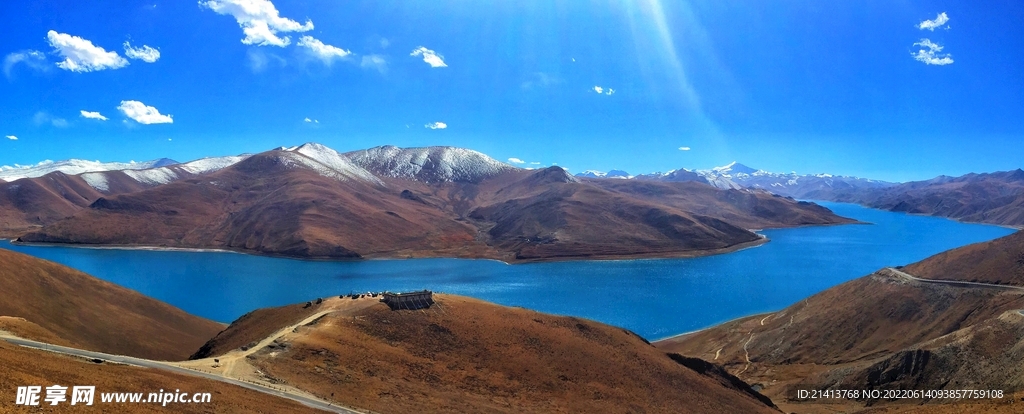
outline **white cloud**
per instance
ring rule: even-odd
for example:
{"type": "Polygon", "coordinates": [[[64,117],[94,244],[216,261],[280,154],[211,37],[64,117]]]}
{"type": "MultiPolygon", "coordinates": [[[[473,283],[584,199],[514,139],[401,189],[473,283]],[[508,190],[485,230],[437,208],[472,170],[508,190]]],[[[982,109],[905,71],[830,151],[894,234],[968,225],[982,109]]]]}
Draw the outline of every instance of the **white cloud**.
{"type": "Polygon", "coordinates": [[[934,43],[928,39],[921,39],[921,41],[913,44],[916,46],[920,46],[923,48],[912,54],[915,59],[929,65],[946,65],[954,63],[954,62],[950,54],[942,54],[943,46],[934,43]]]}
{"type": "Polygon", "coordinates": [[[387,73],[387,61],[383,56],[374,54],[375,55],[369,55],[363,56],[361,60],[360,67],[367,69],[374,69],[381,73],[387,73]]]}
{"type": "Polygon", "coordinates": [[[37,125],[42,125],[48,123],[55,127],[62,128],[68,127],[69,125],[66,119],[55,117],[44,111],[40,111],[33,115],[33,122],[37,125]]]}
{"type": "Polygon", "coordinates": [[[538,162],[530,162],[531,165],[539,165],[542,163],[538,162]]]}
{"type": "Polygon", "coordinates": [[[614,94],[615,90],[611,88],[607,88],[599,86],[595,86],[591,89],[594,90],[596,93],[610,96],[614,94]]]}
{"type": "Polygon", "coordinates": [[[18,140],[18,138],[16,136],[12,135],[8,135],[5,137],[9,140],[18,140]]]}
{"type": "Polygon", "coordinates": [[[432,122],[434,123],[429,123],[425,125],[425,128],[437,130],[435,129],[445,129],[447,128],[447,124],[442,122],[432,122]]]}
{"type": "Polygon", "coordinates": [[[297,44],[299,46],[307,48],[312,55],[324,62],[328,66],[332,64],[335,59],[342,59],[351,55],[351,52],[334,46],[325,44],[321,41],[310,36],[302,36],[297,44]]]}
{"type": "Polygon", "coordinates": [[[922,30],[926,30],[933,31],[937,28],[941,27],[946,24],[949,20],[949,18],[945,12],[943,12],[938,14],[934,20],[925,20],[918,24],[918,28],[922,30]]]}
{"type": "Polygon", "coordinates": [[[43,71],[48,71],[50,67],[46,60],[44,53],[39,51],[31,50],[23,50],[25,51],[14,52],[5,56],[3,66],[3,72],[9,80],[12,76],[12,70],[17,64],[22,63],[34,70],[43,71]]]}
{"type": "Polygon", "coordinates": [[[313,23],[309,19],[303,24],[280,16],[278,11],[271,1],[267,0],[209,0],[199,2],[199,6],[208,8],[219,14],[233,16],[242,29],[245,36],[242,40],[242,44],[263,46],[270,45],[282,47],[290,45],[290,37],[277,35],[283,32],[305,32],[313,29],[313,23]]]}
{"type": "Polygon", "coordinates": [[[130,100],[121,102],[118,108],[125,116],[141,124],[150,124],[173,123],[172,116],[162,114],[154,107],[146,105],[138,101],[130,100]]]}
{"type": "Polygon", "coordinates": [[[94,45],[91,41],[79,37],[50,30],[47,34],[47,38],[50,44],[60,56],[66,59],[56,65],[63,69],[75,72],[86,72],[110,69],[117,69],[129,65],[128,61],[113,51],[109,52],[102,48],[94,45]]]}
{"type": "Polygon", "coordinates": [[[685,146],[677,148],[681,151],[689,151],[692,149],[689,147],[685,146]]]}
{"type": "Polygon", "coordinates": [[[305,119],[304,117],[304,122],[309,123],[317,123],[318,125],[319,121],[317,120],[306,117],[305,119]]]}
{"type": "Polygon", "coordinates": [[[103,121],[107,121],[109,119],[98,112],[93,112],[82,110],[80,112],[82,117],[90,119],[94,119],[103,121]]]}
{"type": "Polygon", "coordinates": [[[508,158],[508,162],[515,164],[523,164],[526,162],[518,158],[512,157],[514,158],[508,158]]]}
{"type": "Polygon", "coordinates": [[[605,93],[605,95],[611,96],[612,95],[615,93],[615,90],[611,88],[608,88],[605,93]]]}
{"type": "Polygon", "coordinates": [[[604,90],[605,89],[600,86],[594,86],[593,89],[596,93],[600,94],[603,93],[604,90]]]}
{"type": "Polygon", "coordinates": [[[447,67],[447,65],[443,60],[443,56],[439,55],[434,51],[426,48],[421,46],[411,52],[410,56],[422,56],[424,62],[435,68],[442,67],[447,67]]]}
{"type": "Polygon", "coordinates": [[[123,45],[125,50],[125,53],[128,58],[140,60],[149,63],[154,63],[160,58],[160,54],[159,50],[146,45],[134,49],[127,40],[123,45]]]}

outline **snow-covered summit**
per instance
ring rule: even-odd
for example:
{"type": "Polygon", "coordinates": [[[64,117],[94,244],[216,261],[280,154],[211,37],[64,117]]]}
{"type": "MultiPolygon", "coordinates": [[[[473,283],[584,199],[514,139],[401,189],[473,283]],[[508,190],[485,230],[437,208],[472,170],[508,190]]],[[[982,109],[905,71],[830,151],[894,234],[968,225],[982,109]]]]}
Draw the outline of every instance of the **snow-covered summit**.
{"type": "Polygon", "coordinates": [[[282,151],[300,155],[290,160],[312,169],[323,175],[343,180],[358,180],[372,183],[378,185],[384,185],[380,179],[367,170],[352,162],[349,158],[333,149],[318,143],[307,143],[298,147],[282,148],[282,151]]]}
{"type": "Polygon", "coordinates": [[[606,178],[629,179],[634,178],[628,172],[620,170],[613,170],[606,172],[599,171],[595,170],[587,170],[582,172],[575,175],[576,177],[591,178],[606,178]]]}
{"type": "Polygon", "coordinates": [[[382,146],[363,150],[355,151],[344,154],[355,164],[380,176],[387,177],[412,179],[428,183],[449,182],[476,182],[505,172],[519,170],[519,168],[503,163],[479,152],[463,148],[439,146],[416,148],[401,148],[393,146],[382,146]]]}
{"type": "Polygon", "coordinates": [[[8,182],[23,178],[34,178],[58,171],[68,175],[78,175],[83,173],[124,170],[141,170],[178,164],[176,161],[165,158],[143,162],[114,162],[106,163],[98,161],[93,161],[74,159],[59,161],[46,160],[34,165],[25,166],[17,165],[0,167],[0,178],[8,182]]]}
{"type": "Polygon", "coordinates": [[[751,175],[759,171],[759,170],[747,166],[734,161],[726,166],[716,167],[709,171],[715,174],[725,176],[732,176],[745,174],[747,175],[751,175]]]}

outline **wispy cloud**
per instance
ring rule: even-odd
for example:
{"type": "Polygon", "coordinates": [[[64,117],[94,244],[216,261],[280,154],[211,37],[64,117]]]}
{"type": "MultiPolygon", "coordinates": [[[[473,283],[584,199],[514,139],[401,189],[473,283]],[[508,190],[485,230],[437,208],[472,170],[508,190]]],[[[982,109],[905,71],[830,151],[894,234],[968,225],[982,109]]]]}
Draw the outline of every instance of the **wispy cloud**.
{"type": "Polygon", "coordinates": [[[387,61],[383,56],[374,54],[370,55],[362,56],[360,67],[367,69],[372,69],[376,70],[382,74],[387,72],[387,61]]]}
{"type": "Polygon", "coordinates": [[[118,108],[125,116],[141,124],[152,124],[173,123],[172,115],[166,115],[162,114],[154,107],[146,105],[138,101],[130,100],[121,102],[118,108]]]}
{"type": "Polygon", "coordinates": [[[538,162],[530,162],[531,165],[539,165],[542,163],[538,162]]]}
{"type": "Polygon", "coordinates": [[[526,162],[518,158],[512,157],[513,158],[508,158],[508,162],[515,164],[523,164],[526,162]]]}
{"type": "Polygon", "coordinates": [[[542,88],[552,86],[561,83],[561,79],[556,76],[542,72],[536,72],[531,75],[529,79],[521,83],[521,89],[530,90],[536,88],[542,88]]]}
{"type": "Polygon", "coordinates": [[[691,149],[692,148],[685,146],[681,146],[683,147],[679,147],[678,150],[683,151],[690,151],[691,149]]]}
{"type": "Polygon", "coordinates": [[[916,46],[920,46],[923,48],[912,54],[915,59],[929,65],[946,65],[954,63],[954,61],[948,53],[944,54],[940,53],[943,49],[943,46],[937,44],[927,39],[921,39],[921,41],[913,44],[916,46]]]}
{"type": "Polygon", "coordinates": [[[3,66],[3,72],[8,79],[12,79],[12,70],[17,64],[22,63],[32,69],[44,72],[49,70],[51,66],[47,62],[44,53],[36,50],[25,50],[11,53],[5,56],[3,66]]]}
{"type": "Polygon", "coordinates": [[[280,33],[295,32],[305,32],[314,29],[312,21],[307,19],[305,23],[301,24],[294,20],[282,17],[272,2],[268,0],[210,0],[199,2],[200,7],[205,7],[219,14],[233,16],[242,29],[245,36],[242,40],[242,44],[265,46],[270,45],[282,47],[290,45],[290,36],[279,36],[280,33]]]}
{"type": "Polygon", "coordinates": [[[317,120],[306,117],[305,119],[304,117],[304,122],[307,123],[314,123],[318,124],[320,122],[317,120]]]}
{"type": "Polygon", "coordinates": [[[592,88],[596,93],[610,96],[614,94],[615,90],[611,88],[607,88],[599,86],[595,86],[592,88]]]}
{"type": "Polygon", "coordinates": [[[246,52],[247,64],[253,73],[260,73],[272,66],[278,66],[282,67],[287,66],[287,60],[273,53],[269,53],[262,49],[251,48],[246,52]]]}
{"type": "Polygon", "coordinates": [[[9,140],[18,140],[18,137],[17,137],[13,135],[8,135],[5,137],[9,140]]]}
{"type": "Polygon", "coordinates": [[[33,123],[37,125],[49,124],[55,127],[62,128],[68,127],[69,125],[68,121],[63,118],[56,117],[44,111],[39,111],[34,114],[33,119],[33,123]]]}
{"type": "Polygon", "coordinates": [[[159,50],[147,45],[144,45],[138,48],[132,47],[128,41],[123,44],[125,51],[125,55],[129,58],[143,61],[149,63],[154,63],[159,59],[161,55],[159,50]]]}
{"type": "Polygon", "coordinates": [[[439,129],[445,129],[447,128],[447,124],[443,122],[432,122],[434,123],[429,123],[425,125],[425,128],[436,130],[439,129]]]}
{"type": "Polygon", "coordinates": [[[116,53],[94,45],[91,41],[79,37],[50,30],[47,34],[48,43],[54,48],[55,52],[66,59],[56,65],[63,69],[75,72],[86,72],[121,68],[128,65],[128,61],[116,53]]]}
{"type": "Polygon", "coordinates": [[[948,15],[944,12],[938,14],[934,20],[925,20],[918,24],[918,28],[922,30],[926,30],[933,31],[937,28],[941,27],[946,24],[949,20],[948,15]]]}
{"type": "Polygon", "coordinates": [[[82,118],[94,119],[103,121],[107,121],[109,119],[98,112],[93,112],[82,110],[80,112],[82,118]]]}
{"type": "Polygon", "coordinates": [[[337,59],[343,59],[351,55],[350,51],[326,44],[321,41],[310,36],[302,36],[296,45],[306,48],[309,53],[320,60],[325,64],[329,66],[337,59]]]}
{"type": "Polygon", "coordinates": [[[421,46],[412,51],[410,55],[414,57],[418,56],[422,56],[424,62],[435,68],[443,67],[447,67],[447,65],[444,61],[442,56],[434,51],[421,46]]]}

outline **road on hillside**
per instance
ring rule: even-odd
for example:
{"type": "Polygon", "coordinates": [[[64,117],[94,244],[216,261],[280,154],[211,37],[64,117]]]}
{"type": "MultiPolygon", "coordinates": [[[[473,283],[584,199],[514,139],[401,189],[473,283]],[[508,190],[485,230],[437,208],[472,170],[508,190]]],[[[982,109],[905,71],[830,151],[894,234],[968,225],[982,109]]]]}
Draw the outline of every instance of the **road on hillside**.
{"type": "Polygon", "coordinates": [[[1020,291],[1024,292],[1024,287],[1003,285],[985,283],[948,280],[926,279],[918,278],[900,270],[889,267],[888,270],[900,276],[913,281],[928,283],[934,283],[966,287],[978,287],[1020,291]]]}
{"type": "Polygon", "coordinates": [[[292,400],[312,408],[332,412],[346,414],[362,414],[359,412],[351,409],[340,407],[318,399],[229,378],[210,373],[202,372],[176,366],[164,362],[125,356],[115,355],[55,345],[9,336],[0,336],[0,339],[16,345],[47,351],[61,353],[91,359],[95,359],[156,369],[173,372],[180,374],[195,376],[240,386],[251,390],[292,400]]]}

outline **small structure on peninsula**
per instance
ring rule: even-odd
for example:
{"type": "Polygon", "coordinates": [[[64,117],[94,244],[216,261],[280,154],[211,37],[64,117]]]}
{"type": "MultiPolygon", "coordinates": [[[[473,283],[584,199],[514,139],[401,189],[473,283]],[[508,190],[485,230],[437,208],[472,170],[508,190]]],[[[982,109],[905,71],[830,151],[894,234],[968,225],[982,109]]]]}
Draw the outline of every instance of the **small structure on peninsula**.
{"type": "Polygon", "coordinates": [[[432,298],[432,292],[428,290],[404,293],[398,293],[384,292],[381,301],[389,306],[393,310],[399,310],[401,309],[412,310],[428,308],[435,303],[432,298]]]}

